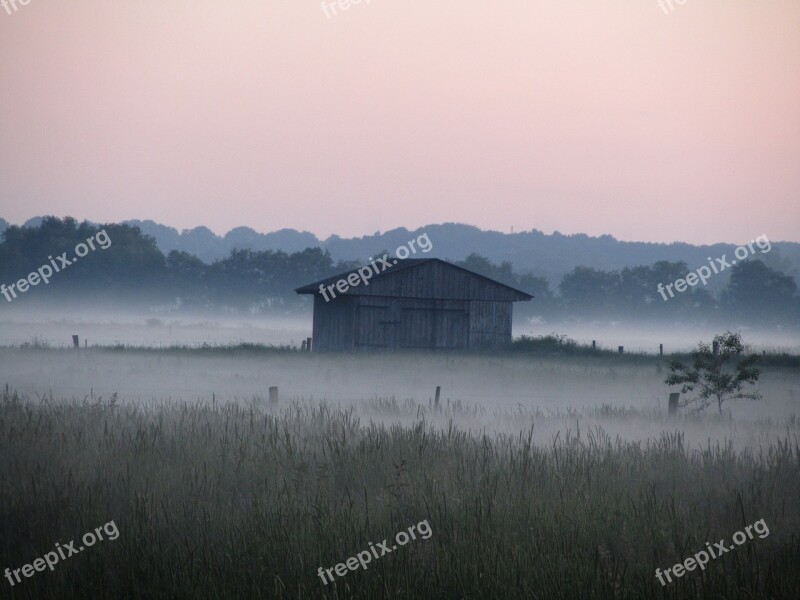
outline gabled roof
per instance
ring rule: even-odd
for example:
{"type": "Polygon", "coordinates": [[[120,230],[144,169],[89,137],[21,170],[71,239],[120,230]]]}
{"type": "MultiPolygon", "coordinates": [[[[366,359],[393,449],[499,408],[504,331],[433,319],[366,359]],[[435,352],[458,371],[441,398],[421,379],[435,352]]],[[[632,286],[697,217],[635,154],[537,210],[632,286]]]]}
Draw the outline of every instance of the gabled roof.
{"type": "MultiPolygon", "coordinates": [[[[423,265],[440,264],[452,269],[456,269],[476,278],[513,293],[514,299],[526,301],[532,299],[532,295],[513,287],[465,268],[437,258],[425,258],[423,259],[389,259],[392,267],[388,268],[377,259],[375,261],[383,270],[377,274],[373,273],[369,283],[382,278],[390,278],[407,270],[417,268],[423,265]]],[[[294,290],[299,294],[320,294],[320,286],[326,287],[336,284],[339,280],[346,280],[349,275],[357,273],[359,269],[352,269],[300,287],[294,290]]],[[[350,288],[346,293],[350,295],[359,295],[359,289],[363,293],[369,294],[363,285],[358,285],[350,288]]],[[[366,264],[362,268],[370,265],[366,264]]]]}

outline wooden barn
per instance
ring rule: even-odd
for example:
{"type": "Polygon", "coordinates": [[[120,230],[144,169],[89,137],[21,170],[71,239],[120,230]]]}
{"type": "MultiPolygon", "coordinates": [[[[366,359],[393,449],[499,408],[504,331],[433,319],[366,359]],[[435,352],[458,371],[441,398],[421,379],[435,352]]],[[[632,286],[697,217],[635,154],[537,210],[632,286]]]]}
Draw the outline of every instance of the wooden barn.
{"type": "Polygon", "coordinates": [[[296,289],[297,294],[314,294],[313,331],[312,350],[317,351],[338,351],[384,349],[446,349],[499,347],[510,343],[512,331],[512,302],[532,300],[531,295],[489,278],[439,259],[404,259],[376,274],[365,284],[357,277],[358,270],[346,272],[296,289]],[[357,284],[341,284],[349,279],[357,284]]]}

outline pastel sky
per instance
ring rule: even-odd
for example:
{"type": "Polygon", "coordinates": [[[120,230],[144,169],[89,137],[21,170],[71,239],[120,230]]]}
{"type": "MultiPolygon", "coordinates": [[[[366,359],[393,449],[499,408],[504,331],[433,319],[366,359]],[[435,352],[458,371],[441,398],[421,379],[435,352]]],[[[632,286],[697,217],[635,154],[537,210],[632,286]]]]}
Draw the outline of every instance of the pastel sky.
{"type": "Polygon", "coordinates": [[[370,0],[326,17],[318,0],[33,0],[9,14],[0,7],[0,216],[16,224],[41,213],[100,221],[151,219],[180,228],[206,225],[219,234],[242,224],[263,232],[289,227],[325,235],[351,236],[441,222],[462,222],[500,231],[538,229],[546,232],[608,234],[624,240],[740,243],[766,233],[771,240],[800,240],[800,2],[796,0],[687,0],[670,11],[653,0],[370,0]]]}

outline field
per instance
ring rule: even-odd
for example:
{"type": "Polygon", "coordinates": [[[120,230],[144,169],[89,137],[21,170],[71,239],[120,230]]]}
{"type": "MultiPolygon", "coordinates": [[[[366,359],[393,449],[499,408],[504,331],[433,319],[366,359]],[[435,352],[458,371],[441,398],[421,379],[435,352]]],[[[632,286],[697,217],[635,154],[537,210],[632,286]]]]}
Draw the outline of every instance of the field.
{"type": "Polygon", "coordinates": [[[665,417],[662,365],[652,358],[429,356],[331,357],[285,352],[84,350],[0,349],[5,378],[28,390],[47,373],[72,393],[4,390],[0,404],[0,567],[15,569],[113,519],[120,533],[12,586],[4,579],[4,593],[13,598],[586,598],[794,598],[800,591],[800,453],[795,415],[798,369],[771,368],[761,377],[765,401],[735,406],[733,415],[665,417]],[[663,587],[653,575],[736,533],[762,518],[770,530],[663,587]],[[371,547],[424,520],[433,532],[324,584],[318,574],[371,547]],[[172,397],[134,394],[137,385],[177,387],[185,377],[186,391],[173,390],[172,397]],[[438,374],[444,390],[439,408],[422,389],[438,374]],[[415,396],[365,395],[356,380],[375,390],[410,390],[415,396]],[[271,405],[264,394],[266,382],[281,384],[281,400],[271,405]],[[312,399],[309,388],[330,390],[312,399]],[[81,380],[88,393],[74,393],[81,380]],[[111,392],[110,381],[125,382],[111,392]]]}

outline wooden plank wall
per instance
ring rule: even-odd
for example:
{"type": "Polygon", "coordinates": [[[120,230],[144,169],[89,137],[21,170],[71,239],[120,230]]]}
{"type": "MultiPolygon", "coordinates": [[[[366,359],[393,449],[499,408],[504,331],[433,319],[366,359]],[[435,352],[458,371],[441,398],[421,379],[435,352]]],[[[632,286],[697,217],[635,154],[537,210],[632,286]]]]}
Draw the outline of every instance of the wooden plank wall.
{"type": "Polygon", "coordinates": [[[444,300],[378,297],[374,296],[365,296],[359,298],[355,321],[355,347],[364,349],[375,348],[466,348],[469,342],[469,315],[467,310],[468,302],[463,300],[444,300]]]}
{"type": "Polygon", "coordinates": [[[313,346],[314,351],[336,350],[340,351],[402,348],[415,349],[498,347],[511,343],[512,301],[520,299],[519,294],[513,290],[444,263],[430,262],[412,268],[402,269],[388,277],[384,276],[366,285],[361,284],[327,302],[319,295],[314,295],[313,346]]]}
{"type": "Polygon", "coordinates": [[[369,281],[367,285],[361,283],[347,291],[347,295],[383,296],[401,298],[420,298],[450,300],[459,300],[510,301],[528,299],[522,297],[513,290],[497,283],[447,264],[438,262],[429,262],[410,268],[401,269],[394,273],[388,268],[381,277],[369,281]]]}
{"type": "Polygon", "coordinates": [[[508,302],[494,302],[470,301],[470,321],[469,344],[470,348],[487,347],[498,347],[510,344],[512,329],[512,304],[508,302]]]}
{"type": "Polygon", "coordinates": [[[355,313],[358,297],[342,297],[326,302],[320,295],[316,295],[314,302],[312,351],[339,350],[354,350],[354,336],[355,313]]]}

